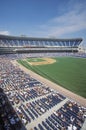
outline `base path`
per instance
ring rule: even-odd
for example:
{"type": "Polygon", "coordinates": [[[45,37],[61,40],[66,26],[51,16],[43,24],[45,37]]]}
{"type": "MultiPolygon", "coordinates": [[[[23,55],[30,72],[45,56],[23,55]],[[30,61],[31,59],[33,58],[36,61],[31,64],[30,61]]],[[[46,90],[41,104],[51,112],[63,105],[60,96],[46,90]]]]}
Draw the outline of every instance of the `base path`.
{"type": "Polygon", "coordinates": [[[47,86],[53,89],[58,91],[60,93],[67,97],[71,100],[73,100],[83,106],[86,107],[86,99],[68,90],[64,88],[59,85],[56,84],[52,82],[47,79],[46,79],[39,75],[30,70],[29,70],[20,64],[16,61],[15,60],[10,62],[14,63],[13,64],[17,66],[25,72],[32,76],[32,77],[36,79],[44,84],[46,85],[44,86],[47,86]]]}

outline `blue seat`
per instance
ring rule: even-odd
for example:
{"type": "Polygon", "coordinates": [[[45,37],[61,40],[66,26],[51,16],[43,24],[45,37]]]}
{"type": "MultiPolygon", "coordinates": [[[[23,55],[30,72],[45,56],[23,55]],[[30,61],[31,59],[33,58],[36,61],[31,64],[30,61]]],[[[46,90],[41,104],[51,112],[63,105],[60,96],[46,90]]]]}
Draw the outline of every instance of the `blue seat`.
{"type": "Polygon", "coordinates": [[[43,126],[40,124],[38,124],[38,126],[40,130],[44,130],[43,126]]]}

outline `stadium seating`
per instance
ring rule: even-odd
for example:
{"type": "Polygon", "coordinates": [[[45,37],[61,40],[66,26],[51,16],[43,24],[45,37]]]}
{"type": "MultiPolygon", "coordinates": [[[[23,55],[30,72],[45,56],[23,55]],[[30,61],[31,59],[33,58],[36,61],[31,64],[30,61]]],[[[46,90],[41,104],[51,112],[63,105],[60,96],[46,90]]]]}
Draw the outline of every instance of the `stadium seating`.
{"type": "MultiPolygon", "coordinates": [[[[86,117],[85,112],[86,114],[86,109],[75,102],[71,100],[71,101],[59,92],[55,91],[42,83],[39,81],[30,76],[30,74],[27,74],[18,67],[13,65],[10,60],[22,57],[22,55],[18,55],[16,56],[12,54],[8,58],[8,55],[6,55],[0,56],[0,104],[0,128],[7,130],[17,130],[17,129],[22,127],[22,123],[28,130],[28,126],[29,126],[34,130],[62,130],[62,129],[66,130],[70,130],[70,128],[76,130],[81,130],[82,127],[84,123],[86,117]],[[37,122],[38,119],[40,119],[40,122],[37,122]],[[37,123],[36,124],[34,123],[32,122],[36,122],[37,123]],[[34,124],[33,126],[30,124],[34,124]],[[59,104],[63,103],[62,104],[62,105],[59,104]]],[[[27,57],[27,55],[24,55],[23,57],[27,57]]]]}
{"type": "Polygon", "coordinates": [[[66,47],[64,46],[71,47],[75,47],[76,46],[77,47],[80,43],[82,40],[83,39],[65,39],[63,40],[59,39],[61,40],[57,39],[49,39],[51,40],[47,39],[46,40],[44,39],[39,40],[41,39],[35,39],[35,41],[33,37],[33,39],[28,38],[27,40],[25,39],[26,40],[22,39],[21,40],[17,38],[16,39],[12,38],[14,39],[10,39],[10,37],[6,38],[8,39],[4,38],[6,39],[0,38],[0,47],[8,47],[6,46],[11,47],[15,46],[13,47],[20,46],[31,46],[29,47],[33,46],[38,47],[43,47],[52,46],[50,47],[54,46],[52,47],[56,46],[54,47],[58,46],[56,47],[60,46],[58,47],[62,46],[66,47]]]}
{"type": "Polygon", "coordinates": [[[26,37],[19,37],[0,35],[0,54],[10,54],[14,53],[12,54],[16,53],[14,54],[19,53],[42,53],[46,52],[44,53],[53,52],[51,53],[56,52],[78,52],[78,50],[79,46],[83,39],[81,38],[67,39],[63,39],[47,38],[36,38],[32,37],[34,38],[26,37]]]}

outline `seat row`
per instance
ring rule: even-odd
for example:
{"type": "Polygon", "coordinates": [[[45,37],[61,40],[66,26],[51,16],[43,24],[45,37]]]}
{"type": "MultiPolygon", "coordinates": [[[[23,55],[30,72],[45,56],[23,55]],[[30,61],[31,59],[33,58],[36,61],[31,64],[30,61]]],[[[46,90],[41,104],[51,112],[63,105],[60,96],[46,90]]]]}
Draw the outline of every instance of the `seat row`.
{"type": "Polygon", "coordinates": [[[40,125],[39,123],[37,127],[34,127],[34,130],[71,130],[69,129],[74,130],[81,130],[81,129],[86,118],[86,108],[82,107],[76,103],[72,101],[68,101],[68,102],[63,105],[65,106],[63,106],[58,110],[53,113],[44,120],[46,121],[42,121],[40,125]]]}
{"type": "Polygon", "coordinates": [[[16,130],[20,128],[21,130],[22,125],[21,121],[14,110],[9,101],[2,89],[0,87],[0,130],[16,130]]]}

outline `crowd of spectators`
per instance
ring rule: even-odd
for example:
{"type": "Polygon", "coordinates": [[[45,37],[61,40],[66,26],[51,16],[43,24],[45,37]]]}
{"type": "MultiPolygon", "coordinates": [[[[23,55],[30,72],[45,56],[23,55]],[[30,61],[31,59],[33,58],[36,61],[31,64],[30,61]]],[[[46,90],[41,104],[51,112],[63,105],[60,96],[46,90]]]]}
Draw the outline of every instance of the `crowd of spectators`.
{"type": "Polygon", "coordinates": [[[54,52],[56,53],[50,53],[46,52],[48,53],[29,53],[15,54],[9,54],[5,55],[7,54],[0,56],[0,57],[4,58],[2,57],[9,59],[14,59],[12,60],[17,59],[21,59],[31,57],[61,57],[59,56],[63,57],[67,56],[71,57],[69,56],[75,57],[79,57],[86,58],[86,53],[70,53],[66,52],[62,53],[54,52]]]}
{"type": "MultiPolygon", "coordinates": [[[[12,54],[8,59],[6,56],[0,56],[0,123],[0,129],[3,130],[19,130],[23,124],[26,126],[32,122],[40,117],[51,109],[56,106],[60,103],[66,99],[66,97],[50,88],[44,85],[44,84],[30,76],[31,75],[27,74],[23,71],[17,66],[15,66],[10,62],[10,58],[11,56],[11,60],[14,59],[15,55],[12,59],[12,54]]],[[[63,106],[61,106],[61,108],[53,113],[47,118],[37,125],[32,129],[36,130],[80,130],[85,120],[85,118],[86,108],[82,107],[76,103],[71,101],[69,101],[63,106]]],[[[25,56],[26,58],[26,53],[25,56]]]]}
{"type": "Polygon", "coordinates": [[[43,97],[37,100],[30,102],[26,102],[25,104],[21,104],[21,105],[16,107],[16,110],[19,116],[20,118],[21,116],[21,120],[23,116],[24,118],[25,116],[26,122],[28,121],[31,122],[33,120],[37,118],[53,107],[66,98],[62,96],[61,96],[57,93],[52,92],[51,94],[46,95],[46,97],[43,97]]]}
{"type": "Polygon", "coordinates": [[[0,130],[18,130],[22,128],[22,124],[20,119],[13,108],[8,99],[6,95],[3,91],[4,90],[0,88],[0,130]]]}
{"type": "Polygon", "coordinates": [[[86,108],[82,107],[75,102],[73,101],[69,101],[58,110],[53,113],[45,119],[46,120],[41,122],[43,123],[39,124],[38,125],[38,126],[33,128],[36,130],[38,130],[38,128],[41,128],[41,130],[45,130],[45,128],[48,130],[53,130],[51,129],[56,130],[81,130],[81,128],[85,120],[86,116],[86,108]]]}

